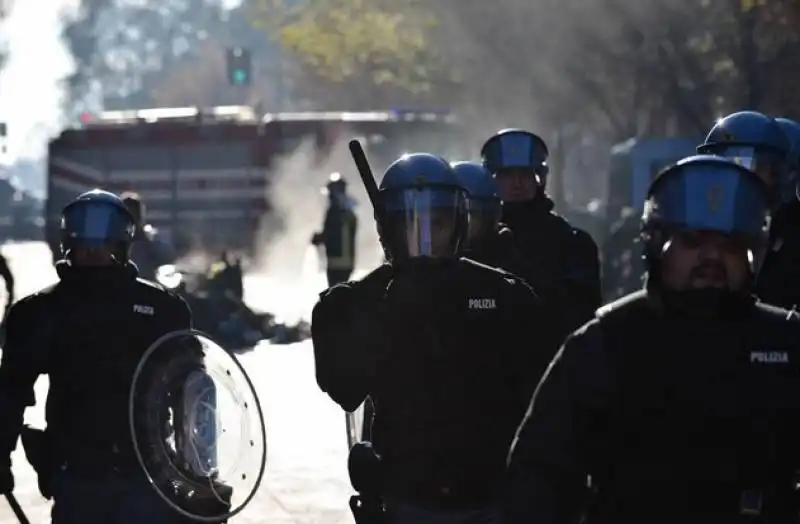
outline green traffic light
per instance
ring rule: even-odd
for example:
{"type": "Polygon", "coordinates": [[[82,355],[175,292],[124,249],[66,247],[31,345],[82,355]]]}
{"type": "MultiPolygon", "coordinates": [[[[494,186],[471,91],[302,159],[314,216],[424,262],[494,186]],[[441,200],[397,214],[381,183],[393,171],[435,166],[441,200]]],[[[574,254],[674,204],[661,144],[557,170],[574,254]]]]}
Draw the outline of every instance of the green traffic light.
{"type": "Polygon", "coordinates": [[[248,77],[246,71],[240,69],[233,71],[233,83],[239,85],[247,83],[248,77]]]}

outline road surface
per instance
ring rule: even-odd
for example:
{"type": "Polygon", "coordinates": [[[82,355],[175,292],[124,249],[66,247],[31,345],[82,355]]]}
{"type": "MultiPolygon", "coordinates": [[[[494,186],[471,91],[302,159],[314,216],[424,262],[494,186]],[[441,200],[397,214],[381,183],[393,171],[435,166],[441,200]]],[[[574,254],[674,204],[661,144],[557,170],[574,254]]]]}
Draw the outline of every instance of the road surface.
{"type": "MultiPolygon", "coordinates": [[[[316,388],[311,343],[307,342],[283,346],[260,345],[252,351],[241,356],[241,360],[256,387],[264,409],[267,430],[268,464],[263,484],[248,508],[231,520],[231,524],[269,523],[324,524],[351,524],[352,518],[346,503],[351,493],[346,468],[346,435],[343,411],[316,388]]],[[[307,316],[315,298],[316,291],[324,286],[321,274],[311,279],[295,280],[284,278],[247,277],[246,282],[249,302],[260,308],[281,313],[288,317],[307,316]]],[[[55,281],[55,274],[50,264],[50,253],[43,243],[24,243],[2,246],[2,252],[8,257],[17,282],[19,296],[33,292],[55,281]]],[[[33,524],[49,522],[50,504],[39,496],[34,475],[19,446],[12,458],[17,486],[15,493],[33,524]]],[[[26,412],[26,421],[43,426],[41,405],[48,385],[44,377],[37,384],[37,406],[26,412]]],[[[0,524],[15,523],[16,519],[4,501],[0,498],[0,524]]]]}

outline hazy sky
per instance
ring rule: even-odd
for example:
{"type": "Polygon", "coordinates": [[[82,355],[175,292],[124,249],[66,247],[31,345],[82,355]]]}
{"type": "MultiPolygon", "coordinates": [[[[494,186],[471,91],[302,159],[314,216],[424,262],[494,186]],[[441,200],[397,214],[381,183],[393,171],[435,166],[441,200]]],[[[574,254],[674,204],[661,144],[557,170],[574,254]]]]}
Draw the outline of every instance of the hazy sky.
{"type": "MultiPolygon", "coordinates": [[[[14,6],[2,29],[2,35],[8,43],[10,57],[0,76],[0,120],[8,123],[7,155],[0,164],[9,164],[20,158],[38,158],[44,155],[48,138],[59,131],[59,110],[62,94],[59,81],[71,72],[72,62],[60,39],[61,27],[58,13],[72,10],[79,4],[78,0],[13,0],[14,6]]],[[[234,7],[240,0],[221,0],[226,7],[234,7]]]]}
{"type": "Polygon", "coordinates": [[[71,72],[72,62],[60,40],[61,25],[58,14],[64,9],[74,8],[78,0],[15,0],[10,16],[4,23],[3,34],[9,46],[9,59],[0,76],[0,120],[8,123],[8,156],[4,160],[9,163],[21,157],[38,157],[43,155],[48,137],[59,130],[58,116],[61,97],[59,80],[71,72]]]}

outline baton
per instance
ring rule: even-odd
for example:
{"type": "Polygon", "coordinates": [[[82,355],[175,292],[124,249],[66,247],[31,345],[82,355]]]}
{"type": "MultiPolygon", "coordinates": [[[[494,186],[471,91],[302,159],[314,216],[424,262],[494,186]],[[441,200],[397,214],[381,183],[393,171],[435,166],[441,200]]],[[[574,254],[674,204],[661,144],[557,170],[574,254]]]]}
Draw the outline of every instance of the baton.
{"type": "Polygon", "coordinates": [[[380,228],[386,224],[384,208],[380,199],[379,190],[365,152],[360,142],[354,139],[349,142],[349,150],[366,191],[371,204],[374,210],[375,220],[380,228]]]}
{"type": "Polygon", "coordinates": [[[13,512],[20,524],[31,524],[25,513],[21,507],[13,493],[9,493],[5,495],[6,499],[13,512]]]}

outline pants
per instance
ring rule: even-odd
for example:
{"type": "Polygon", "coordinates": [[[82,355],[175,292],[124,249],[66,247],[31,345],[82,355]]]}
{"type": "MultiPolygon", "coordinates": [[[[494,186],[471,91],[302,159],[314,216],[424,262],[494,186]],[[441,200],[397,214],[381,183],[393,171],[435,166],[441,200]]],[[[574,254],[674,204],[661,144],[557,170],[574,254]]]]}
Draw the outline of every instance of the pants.
{"type": "Polygon", "coordinates": [[[53,483],[53,506],[51,512],[51,524],[180,524],[186,521],[176,510],[170,507],[148,483],[145,478],[125,478],[117,477],[93,479],[79,478],[66,471],[58,472],[53,483]]]}
{"type": "Polygon", "coordinates": [[[497,508],[493,507],[464,510],[440,510],[428,509],[404,503],[388,504],[386,524],[501,524],[501,511],[497,508]]]}
{"type": "Polygon", "coordinates": [[[353,270],[352,268],[344,269],[331,269],[327,269],[327,274],[328,286],[331,287],[337,284],[345,282],[349,280],[353,270]]]}

